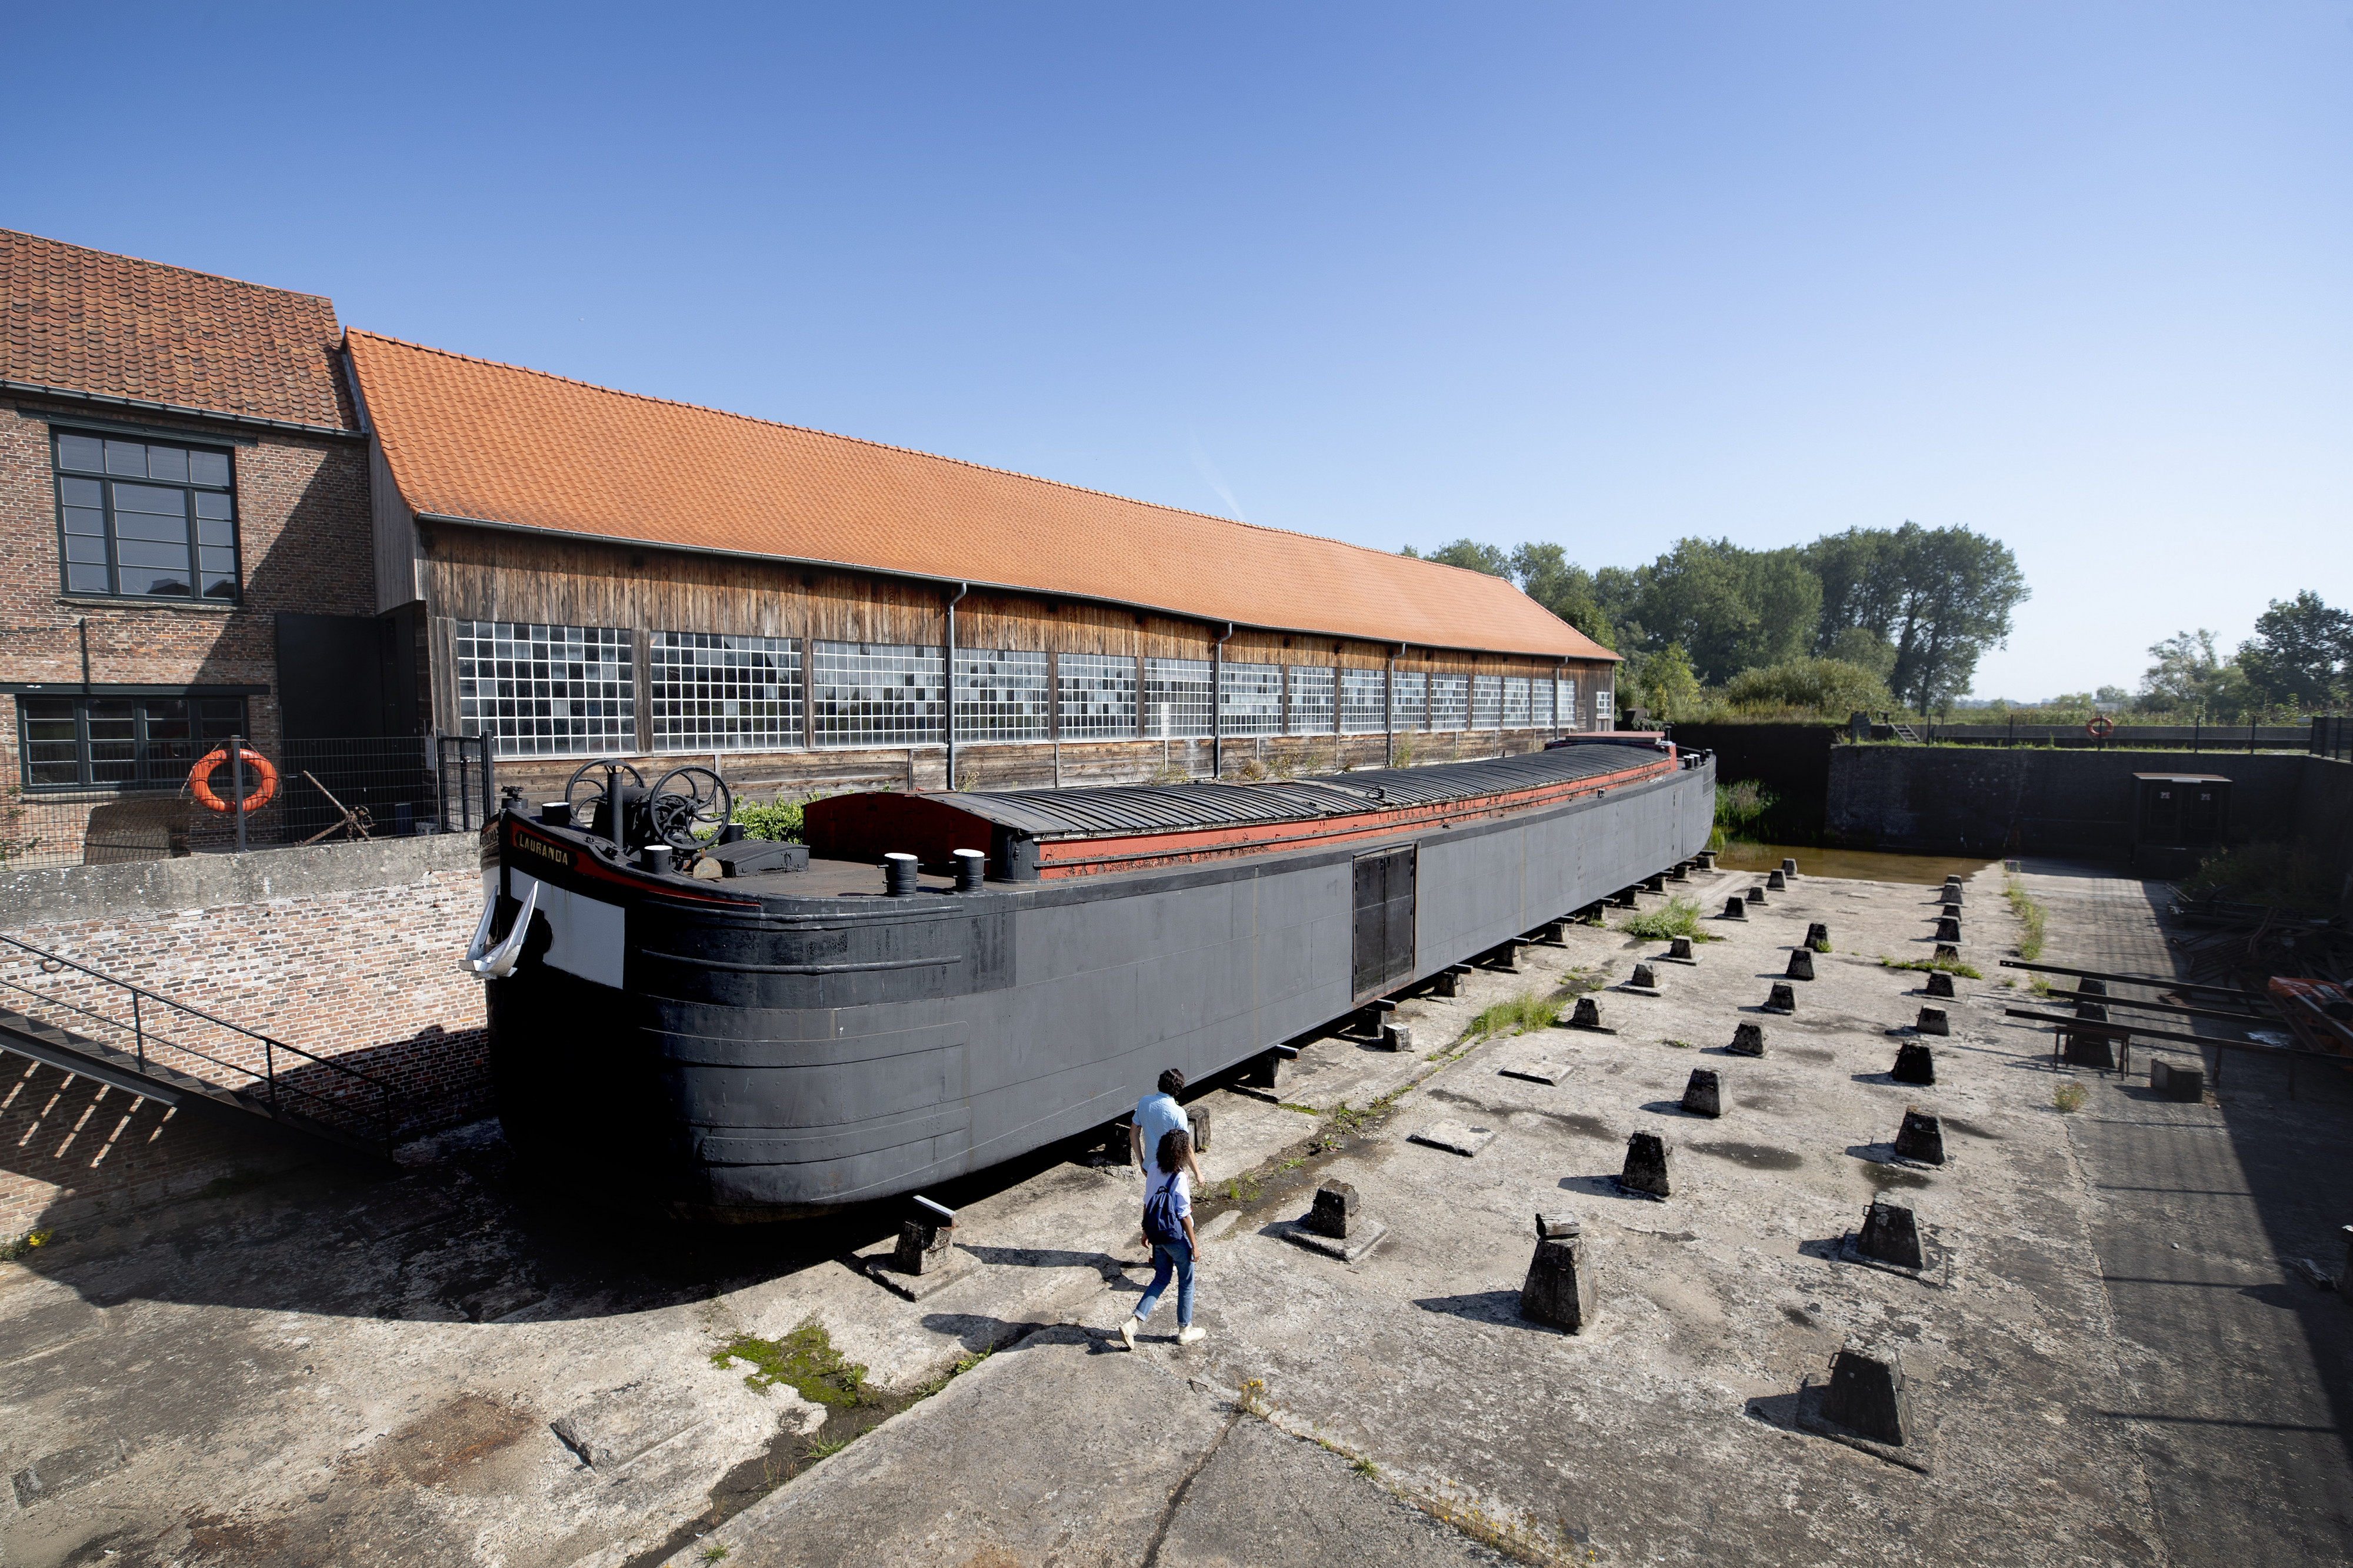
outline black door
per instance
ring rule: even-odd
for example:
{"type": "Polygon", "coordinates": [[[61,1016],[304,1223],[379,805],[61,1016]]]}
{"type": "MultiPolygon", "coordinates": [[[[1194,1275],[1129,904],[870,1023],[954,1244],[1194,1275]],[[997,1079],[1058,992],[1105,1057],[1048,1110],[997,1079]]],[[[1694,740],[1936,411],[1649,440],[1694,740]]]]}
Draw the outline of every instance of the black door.
{"type": "Polygon", "coordinates": [[[1416,849],[1411,847],[1359,857],[1354,862],[1354,931],[1353,989],[1358,998],[1388,990],[1411,974],[1415,966],[1415,904],[1416,849]]]}

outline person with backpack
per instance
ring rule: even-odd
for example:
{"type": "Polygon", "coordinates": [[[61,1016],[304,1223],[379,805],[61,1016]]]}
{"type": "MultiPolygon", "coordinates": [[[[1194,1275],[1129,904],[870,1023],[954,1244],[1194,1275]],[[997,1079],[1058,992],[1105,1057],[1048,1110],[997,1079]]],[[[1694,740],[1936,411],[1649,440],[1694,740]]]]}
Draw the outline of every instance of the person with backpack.
{"type": "Polygon", "coordinates": [[[1132,1315],[1117,1330],[1126,1350],[1134,1351],[1137,1333],[1156,1307],[1173,1277],[1177,1285],[1177,1344],[1190,1344],[1206,1337],[1206,1331],[1193,1326],[1194,1266],[1198,1244],[1193,1223],[1190,1188],[1194,1162],[1189,1131],[1180,1128],[1165,1131],[1155,1151],[1155,1168],[1144,1212],[1143,1232],[1154,1249],[1154,1278],[1132,1315]]]}

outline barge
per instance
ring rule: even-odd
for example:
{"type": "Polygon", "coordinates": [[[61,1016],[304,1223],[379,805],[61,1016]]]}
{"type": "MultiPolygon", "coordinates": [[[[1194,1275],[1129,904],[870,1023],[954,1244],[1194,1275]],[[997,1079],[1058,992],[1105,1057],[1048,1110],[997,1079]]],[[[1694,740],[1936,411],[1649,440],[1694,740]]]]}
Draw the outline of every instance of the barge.
{"type": "Polygon", "coordinates": [[[610,763],[599,795],[501,813],[484,834],[485,910],[468,964],[488,982],[490,1044],[501,1119],[518,1154],[548,1169],[589,1165],[691,1216],[728,1221],[800,1217],[907,1193],[1108,1126],[1172,1066],[1198,1083],[1701,854],[1714,825],[1714,759],[1654,741],[1599,736],[1515,757],[1291,781],[923,795],[878,791],[815,800],[806,808],[806,848],[709,841],[728,815],[723,789],[625,787],[610,763]]]}

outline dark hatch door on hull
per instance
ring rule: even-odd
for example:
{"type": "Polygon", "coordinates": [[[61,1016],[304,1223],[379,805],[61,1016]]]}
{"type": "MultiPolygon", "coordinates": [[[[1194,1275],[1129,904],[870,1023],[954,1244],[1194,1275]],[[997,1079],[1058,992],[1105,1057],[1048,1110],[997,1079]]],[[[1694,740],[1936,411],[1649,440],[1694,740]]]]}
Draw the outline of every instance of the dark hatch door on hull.
{"type": "Polygon", "coordinates": [[[1412,973],[1415,964],[1415,909],[1416,848],[1409,847],[1358,857],[1354,862],[1353,991],[1360,998],[1388,989],[1412,973]]]}

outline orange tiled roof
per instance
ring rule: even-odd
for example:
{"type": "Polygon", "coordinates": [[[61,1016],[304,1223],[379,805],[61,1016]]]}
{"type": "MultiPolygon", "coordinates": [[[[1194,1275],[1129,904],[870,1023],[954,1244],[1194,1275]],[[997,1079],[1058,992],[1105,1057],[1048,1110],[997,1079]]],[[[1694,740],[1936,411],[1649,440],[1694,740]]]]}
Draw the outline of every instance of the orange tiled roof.
{"type": "Polygon", "coordinates": [[[332,302],[324,297],[269,288],[0,229],[0,260],[7,278],[7,316],[0,350],[0,377],[16,382],[296,424],[355,429],[333,355],[339,333],[332,302]]]}
{"type": "Polygon", "coordinates": [[[1501,578],[1336,542],[1174,509],[921,453],[604,388],[353,331],[345,339],[371,421],[404,502],[416,512],[723,552],[823,563],[1139,605],[1203,619],[1426,646],[1605,660],[1612,656],[1501,578]]]}

